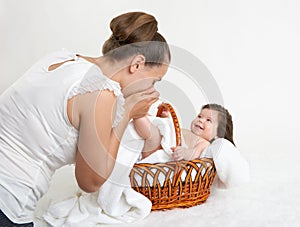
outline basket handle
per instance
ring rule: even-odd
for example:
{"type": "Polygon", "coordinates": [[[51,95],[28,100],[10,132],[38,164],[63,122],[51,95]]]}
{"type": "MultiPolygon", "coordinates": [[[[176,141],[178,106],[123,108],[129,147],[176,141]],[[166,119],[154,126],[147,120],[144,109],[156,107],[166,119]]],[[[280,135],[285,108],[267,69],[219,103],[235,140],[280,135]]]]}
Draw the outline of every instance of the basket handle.
{"type": "Polygon", "coordinates": [[[175,129],[176,142],[176,146],[181,146],[182,143],[181,132],[180,124],[179,123],[178,118],[174,109],[169,103],[165,103],[163,102],[158,106],[158,110],[156,116],[157,117],[161,117],[162,112],[166,109],[169,111],[173,120],[174,129],[175,129]]]}

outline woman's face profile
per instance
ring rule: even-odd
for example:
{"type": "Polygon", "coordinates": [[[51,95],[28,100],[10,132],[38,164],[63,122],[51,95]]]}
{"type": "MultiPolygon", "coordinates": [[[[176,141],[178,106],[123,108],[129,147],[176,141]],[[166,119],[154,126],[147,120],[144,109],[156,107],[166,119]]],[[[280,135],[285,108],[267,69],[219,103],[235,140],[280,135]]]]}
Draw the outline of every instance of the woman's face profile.
{"type": "Polygon", "coordinates": [[[153,88],[155,83],[161,80],[166,73],[168,69],[168,65],[164,64],[163,64],[159,66],[153,66],[151,67],[147,66],[137,72],[130,82],[123,90],[124,95],[128,96],[136,93],[144,91],[148,89],[153,88]]]}

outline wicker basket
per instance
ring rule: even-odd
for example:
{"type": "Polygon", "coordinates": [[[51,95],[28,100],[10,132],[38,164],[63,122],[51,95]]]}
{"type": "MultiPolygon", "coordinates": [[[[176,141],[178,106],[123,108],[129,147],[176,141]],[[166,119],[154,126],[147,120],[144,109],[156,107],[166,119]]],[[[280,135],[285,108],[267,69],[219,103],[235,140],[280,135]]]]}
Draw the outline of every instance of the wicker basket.
{"type": "MultiPolygon", "coordinates": [[[[216,170],[212,159],[204,158],[189,161],[183,160],[178,162],[174,161],[165,163],[158,163],[154,164],[146,163],[135,164],[130,174],[131,187],[138,192],[149,198],[152,203],[152,210],[161,210],[182,207],[189,207],[204,203],[207,199],[210,193],[210,187],[212,184],[216,174],[216,170]]],[[[158,110],[157,116],[160,116],[163,108],[167,108],[170,112],[173,120],[176,137],[176,144],[177,146],[181,145],[181,132],[179,122],[173,107],[169,104],[163,103],[158,110]]]]}

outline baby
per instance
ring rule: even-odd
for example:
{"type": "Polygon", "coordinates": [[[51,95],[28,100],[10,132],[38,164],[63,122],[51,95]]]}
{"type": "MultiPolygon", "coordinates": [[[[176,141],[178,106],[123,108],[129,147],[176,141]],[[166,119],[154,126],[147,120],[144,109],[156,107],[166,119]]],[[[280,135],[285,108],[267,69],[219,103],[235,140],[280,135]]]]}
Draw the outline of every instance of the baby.
{"type": "Polygon", "coordinates": [[[182,159],[187,160],[191,160],[200,157],[203,152],[211,143],[218,138],[223,138],[229,141],[234,145],[233,136],[233,127],[232,118],[227,109],[217,104],[207,104],[202,107],[200,113],[196,117],[191,123],[190,130],[182,130],[183,137],[186,144],[187,148],[179,146],[174,148],[173,158],[177,161],[182,159]]]}
{"type": "MultiPolygon", "coordinates": [[[[188,160],[199,158],[205,149],[217,138],[223,138],[229,140],[234,146],[233,137],[233,128],[232,117],[226,109],[220,105],[216,104],[207,104],[202,107],[200,112],[191,123],[190,130],[182,129],[182,135],[184,140],[185,146],[172,147],[173,153],[172,155],[174,160],[178,161],[183,159],[188,160]]],[[[144,148],[142,154],[143,159],[162,147],[160,145],[161,137],[158,129],[150,123],[150,120],[146,117],[133,120],[134,126],[139,135],[145,140],[144,148]]],[[[169,110],[162,104],[158,108],[163,108],[160,117],[169,117],[169,110]]]]}
{"type": "MultiPolygon", "coordinates": [[[[219,188],[229,188],[241,185],[250,181],[249,167],[248,163],[236,147],[233,140],[233,125],[232,118],[227,109],[217,104],[207,104],[202,107],[200,112],[191,123],[190,130],[182,129],[182,136],[185,144],[172,148],[172,158],[176,161],[183,160],[190,160],[204,157],[213,159],[217,172],[216,178],[214,182],[215,186],[219,188]]],[[[142,159],[144,158],[161,148],[160,144],[162,137],[161,137],[157,128],[151,124],[147,117],[134,120],[134,126],[139,135],[145,140],[142,159]]],[[[169,113],[167,108],[164,108],[160,116],[163,117],[168,117],[170,113],[169,113]]]]}

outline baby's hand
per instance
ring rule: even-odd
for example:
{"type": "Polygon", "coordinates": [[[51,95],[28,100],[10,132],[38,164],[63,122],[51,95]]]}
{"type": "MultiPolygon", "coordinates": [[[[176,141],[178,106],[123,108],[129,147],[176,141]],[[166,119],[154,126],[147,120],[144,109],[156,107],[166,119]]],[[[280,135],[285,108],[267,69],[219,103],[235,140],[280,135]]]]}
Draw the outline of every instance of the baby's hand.
{"type": "Polygon", "coordinates": [[[175,147],[171,148],[173,151],[172,156],[175,161],[179,161],[183,159],[184,159],[184,154],[186,149],[180,146],[176,146],[178,147],[173,148],[175,147]]]}
{"type": "Polygon", "coordinates": [[[172,148],[171,148],[173,151],[172,157],[173,157],[175,161],[179,161],[183,159],[184,148],[179,146],[178,147],[172,148]]]}
{"type": "Polygon", "coordinates": [[[175,161],[179,161],[183,159],[186,160],[191,160],[198,157],[199,156],[195,149],[191,148],[184,148],[180,146],[178,146],[174,148],[170,148],[173,150],[172,158],[173,157],[175,161]]]}

